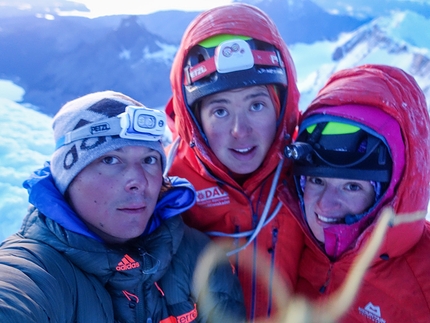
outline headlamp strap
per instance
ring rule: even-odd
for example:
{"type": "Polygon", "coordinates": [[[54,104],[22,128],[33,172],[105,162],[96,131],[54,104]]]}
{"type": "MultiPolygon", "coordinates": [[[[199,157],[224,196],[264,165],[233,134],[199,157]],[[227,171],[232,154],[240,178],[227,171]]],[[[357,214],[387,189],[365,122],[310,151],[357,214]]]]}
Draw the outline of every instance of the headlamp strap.
{"type": "Polygon", "coordinates": [[[311,134],[308,139],[309,145],[310,143],[313,147],[315,144],[315,143],[319,141],[321,137],[323,131],[328,123],[329,122],[321,122],[317,124],[315,128],[311,134]]]}
{"type": "MultiPolygon", "coordinates": [[[[185,85],[189,85],[217,71],[217,68],[215,63],[215,59],[216,58],[212,57],[194,66],[189,68],[186,72],[188,74],[185,80],[185,85]]],[[[252,50],[252,54],[254,61],[254,65],[259,65],[279,67],[283,67],[282,61],[279,60],[277,53],[272,51],[252,50]]],[[[241,70],[240,68],[236,70],[241,70]]]]}
{"type": "Polygon", "coordinates": [[[105,119],[101,121],[89,123],[77,129],[71,131],[67,133],[56,142],[56,149],[75,141],[88,138],[112,136],[118,136],[122,138],[135,140],[154,141],[160,140],[165,131],[166,117],[164,112],[155,109],[151,109],[143,106],[126,106],[125,111],[117,116],[105,119]]]}
{"type": "Polygon", "coordinates": [[[120,119],[117,117],[113,117],[106,120],[99,122],[94,123],[90,123],[67,133],[56,142],[56,149],[75,141],[91,137],[108,136],[112,136],[117,135],[121,132],[121,128],[120,119]]]}

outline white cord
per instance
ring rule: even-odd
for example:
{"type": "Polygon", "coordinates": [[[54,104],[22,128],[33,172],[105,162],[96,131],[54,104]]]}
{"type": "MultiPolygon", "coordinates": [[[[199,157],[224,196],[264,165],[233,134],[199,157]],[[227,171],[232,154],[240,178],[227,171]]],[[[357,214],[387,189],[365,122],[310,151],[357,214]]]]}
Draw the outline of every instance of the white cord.
{"type": "Polygon", "coordinates": [[[172,165],[178,149],[180,140],[181,140],[180,136],[178,136],[173,142],[170,150],[168,155],[166,159],[166,163],[165,170],[163,174],[163,178],[164,177],[168,176],[168,172],[170,169],[172,165]]]}
{"type": "Polygon", "coordinates": [[[277,167],[266,204],[261,217],[255,229],[246,232],[234,233],[230,234],[221,232],[214,231],[210,232],[206,232],[208,235],[213,236],[225,237],[238,238],[245,237],[251,235],[247,242],[242,246],[236,249],[227,252],[227,256],[230,256],[242,250],[248,246],[256,237],[263,227],[269,223],[277,214],[282,206],[282,202],[278,202],[278,203],[275,209],[268,219],[266,222],[266,220],[268,213],[270,209],[280,175],[283,163],[283,159],[281,159],[277,167]]]}
{"type": "MultiPolygon", "coordinates": [[[[284,160],[282,158],[278,164],[272,183],[268,198],[266,202],[262,215],[255,229],[243,232],[235,233],[231,234],[217,231],[211,231],[205,233],[211,236],[225,237],[236,238],[242,238],[250,236],[247,242],[242,246],[236,249],[232,250],[227,253],[227,256],[230,256],[246,248],[256,237],[263,227],[272,221],[278,213],[282,206],[282,203],[280,202],[276,205],[275,209],[266,221],[266,219],[270,209],[280,175],[284,160]]],[[[178,136],[173,142],[170,150],[168,155],[166,159],[166,165],[165,170],[163,176],[167,176],[177,152],[181,138],[178,136]]]]}

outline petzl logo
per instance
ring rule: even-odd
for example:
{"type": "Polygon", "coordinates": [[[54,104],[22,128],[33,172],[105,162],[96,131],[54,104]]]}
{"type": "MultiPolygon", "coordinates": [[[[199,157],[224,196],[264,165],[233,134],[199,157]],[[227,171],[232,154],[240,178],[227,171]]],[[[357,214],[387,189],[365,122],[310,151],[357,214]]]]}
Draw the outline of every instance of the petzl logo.
{"type": "Polygon", "coordinates": [[[386,322],[381,316],[381,311],[379,306],[374,305],[370,302],[363,308],[359,307],[359,313],[364,316],[368,318],[374,322],[379,323],[386,323],[386,322]]]}
{"type": "Polygon", "coordinates": [[[199,67],[194,70],[190,71],[190,77],[193,78],[194,78],[202,74],[206,73],[207,70],[205,66],[201,66],[199,67]]]}
{"type": "Polygon", "coordinates": [[[214,186],[216,187],[213,187],[197,191],[197,204],[209,207],[222,205],[230,203],[229,197],[227,193],[219,188],[220,187],[214,186]]]}
{"type": "Polygon", "coordinates": [[[102,124],[98,124],[93,126],[92,125],[90,130],[91,134],[93,134],[98,133],[110,130],[110,127],[108,123],[100,123],[102,124]]]}

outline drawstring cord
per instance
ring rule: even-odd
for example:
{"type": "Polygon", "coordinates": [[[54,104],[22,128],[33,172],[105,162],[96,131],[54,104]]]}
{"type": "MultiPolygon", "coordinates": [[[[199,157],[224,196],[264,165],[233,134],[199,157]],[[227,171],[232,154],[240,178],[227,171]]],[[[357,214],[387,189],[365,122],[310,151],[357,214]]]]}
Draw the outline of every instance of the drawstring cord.
{"type": "Polygon", "coordinates": [[[267,201],[261,217],[255,229],[243,232],[235,233],[230,234],[216,231],[210,231],[205,233],[211,236],[223,237],[236,238],[240,238],[250,236],[248,240],[245,244],[238,248],[227,252],[227,256],[230,256],[246,248],[256,237],[263,227],[269,223],[277,214],[282,207],[282,203],[280,202],[276,205],[275,209],[266,222],[266,220],[275,192],[284,160],[281,159],[277,167],[273,181],[271,187],[267,201]]]}
{"type": "MultiPolygon", "coordinates": [[[[277,275],[274,276],[275,279],[273,292],[275,293],[273,299],[280,310],[275,316],[271,317],[271,322],[288,323],[306,323],[319,322],[334,323],[339,321],[351,306],[363,282],[363,278],[378,251],[389,228],[405,223],[410,223],[416,221],[423,221],[426,217],[426,211],[420,211],[415,213],[398,215],[394,213],[394,210],[389,207],[383,210],[369,239],[362,248],[362,251],[357,255],[347,273],[344,281],[340,287],[329,296],[326,301],[322,304],[310,300],[299,295],[295,295],[284,285],[284,281],[277,275]]],[[[209,276],[218,263],[225,262],[224,251],[217,246],[210,246],[199,259],[194,276],[197,289],[201,290],[208,289],[209,276]]],[[[268,276],[268,267],[262,267],[263,277],[268,276]]],[[[223,247],[228,247],[225,243],[223,247]]]]}
{"type": "MultiPolygon", "coordinates": [[[[282,202],[278,202],[272,214],[267,218],[272,202],[278,182],[283,164],[284,160],[282,158],[278,164],[275,174],[270,190],[267,201],[264,208],[262,215],[255,229],[247,231],[236,233],[227,233],[216,231],[212,231],[206,232],[209,236],[222,237],[237,238],[241,238],[250,237],[246,243],[242,246],[236,249],[227,252],[227,256],[230,256],[246,248],[256,237],[263,227],[269,223],[275,218],[282,206],[282,202]]],[[[170,150],[168,155],[166,159],[166,165],[165,170],[163,176],[167,176],[169,170],[172,164],[177,152],[181,138],[178,136],[173,142],[170,150]]]]}
{"type": "Polygon", "coordinates": [[[181,140],[180,136],[178,136],[173,142],[170,150],[166,159],[166,163],[165,170],[163,174],[163,178],[164,177],[168,176],[168,172],[170,169],[173,163],[173,161],[176,155],[180,140],[181,140]]]}

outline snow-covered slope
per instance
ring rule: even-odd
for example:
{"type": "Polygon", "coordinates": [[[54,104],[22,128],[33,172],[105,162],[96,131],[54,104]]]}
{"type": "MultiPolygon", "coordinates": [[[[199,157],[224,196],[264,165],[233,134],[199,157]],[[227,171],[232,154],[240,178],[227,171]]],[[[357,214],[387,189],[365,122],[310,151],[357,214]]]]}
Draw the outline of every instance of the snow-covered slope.
{"type": "MultiPolygon", "coordinates": [[[[26,190],[22,186],[22,182],[37,168],[43,166],[44,161],[48,160],[54,149],[54,145],[51,127],[51,118],[31,109],[18,104],[9,99],[0,98],[0,187],[0,241],[18,229],[27,209],[28,203],[28,198],[26,190]]],[[[6,85],[2,82],[0,85],[6,85]]]]}

